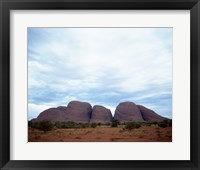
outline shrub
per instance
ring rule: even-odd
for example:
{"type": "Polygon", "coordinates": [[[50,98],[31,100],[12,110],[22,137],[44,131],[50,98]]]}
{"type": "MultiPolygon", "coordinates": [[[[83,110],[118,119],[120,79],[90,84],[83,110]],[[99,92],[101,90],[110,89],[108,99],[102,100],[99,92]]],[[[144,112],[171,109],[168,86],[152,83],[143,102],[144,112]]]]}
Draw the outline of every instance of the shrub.
{"type": "Polygon", "coordinates": [[[83,123],[82,125],[81,123],[81,128],[86,128],[90,127],[90,124],[88,123],[83,123]]]}
{"type": "Polygon", "coordinates": [[[158,126],[161,127],[165,128],[166,127],[170,126],[171,128],[172,124],[172,120],[163,120],[162,122],[158,122],[158,126]]]}
{"type": "Polygon", "coordinates": [[[131,130],[136,128],[140,128],[141,126],[139,122],[127,122],[124,128],[127,130],[131,130]]]}
{"type": "Polygon", "coordinates": [[[150,127],[152,124],[150,123],[148,123],[145,125],[150,127]]]}
{"type": "Polygon", "coordinates": [[[40,122],[34,122],[31,124],[31,128],[40,129],[40,122]]]}
{"type": "Polygon", "coordinates": [[[36,122],[32,123],[31,126],[31,127],[37,129],[45,131],[44,132],[52,130],[54,128],[54,124],[50,121],[46,120],[42,120],[44,121],[36,122]]]}
{"type": "Polygon", "coordinates": [[[101,126],[101,123],[99,121],[98,126],[101,126]]]}
{"type": "Polygon", "coordinates": [[[77,124],[71,121],[67,121],[69,122],[62,122],[62,128],[77,128],[75,127],[79,125],[78,124],[76,125],[77,124]]]}
{"type": "Polygon", "coordinates": [[[153,122],[150,123],[156,125],[159,123],[155,121],[153,122]]]}
{"type": "Polygon", "coordinates": [[[31,127],[32,123],[31,121],[28,121],[28,127],[31,127]]]}
{"type": "Polygon", "coordinates": [[[166,120],[166,118],[163,122],[167,124],[169,125],[167,126],[172,126],[172,120],[166,120]]]}
{"type": "Polygon", "coordinates": [[[62,123],[60,122],[55,122],[54,126],[57,128],[62,128],[62,123]]]}
{"type": "Polygon", "coordinates": [[[158,126],[164,128],[168,126],[168,123],[163,121],[164,122],[158,122],[158,126]]]}
{"type": "Polygon", "coordinates": [[[54,124],[51,122],[47,120],[43,120],[45,121],[42,121],[41,120],[40,125],[39,129],[45,131],[43,132],[50,131],[54,128],[54,124]]]}
{"type": "Polygon", "coordinates": [[[102,125],[108,126],[111,126],[111,123],[106,123],[102,125]]]}
{"type": "Polygon", "coordinates": [[[98,127],[97,126],[97,124],[95,123],[91,123],[91,127],[94,128],[98,127]]]}
{"type": "Polygon", "coordinates": [[[72,121],[69,121],[65,123],[65,127],[68,128],[74,128],[78,127],[78,123],[77,125],[76,123],[72,121]]]}
{"type": "Polygon", "coordinates": [[[168,124],[171,128],[172,124],[172,120],[169,120],[168,123],[168,124]]]}
{"type": "Polygon", "coordinates": [[[72,128],[86,128],[90,127],[90,124],[88,123],[77,123],[70,121],[66,122],[56,122],[55,125],[57,128],[61,128],[65,129],[72,128]]]}
{"type": "Polygon", "coordinates": [[[116,127],[120,124],[118,120],[113,120],[111,124],[111,127],[116,127]]]}

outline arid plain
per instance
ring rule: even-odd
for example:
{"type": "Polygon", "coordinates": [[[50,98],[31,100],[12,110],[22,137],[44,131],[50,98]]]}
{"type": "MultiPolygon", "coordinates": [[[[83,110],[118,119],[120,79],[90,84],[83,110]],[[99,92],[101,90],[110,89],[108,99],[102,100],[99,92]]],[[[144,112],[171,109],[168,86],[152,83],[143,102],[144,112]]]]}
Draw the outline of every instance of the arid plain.
{"type": "Polygon", "coordinates": [[[31,142],[172,142],[172,128],[171,126],[165,127],[160,127],[157,125],[154,124],[150,125],[145,125],[131,130],[127,130],[123,128],[123,125],[119,125],[118,127],[100,126],[95,127],[97,128],[85,128],[75,129],[71,128],[67,129],[57,129],[50,131],[45,132],[40,130],[31,128],[29,126],[28,133],[29,133],[28,137],[28,141],[31,142]]]}

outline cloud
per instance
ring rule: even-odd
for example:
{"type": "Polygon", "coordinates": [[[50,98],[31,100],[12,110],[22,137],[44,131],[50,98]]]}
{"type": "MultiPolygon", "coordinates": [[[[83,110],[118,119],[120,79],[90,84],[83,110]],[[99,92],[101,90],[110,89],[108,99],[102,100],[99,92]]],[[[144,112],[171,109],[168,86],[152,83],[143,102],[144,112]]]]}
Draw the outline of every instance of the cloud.
{"type": "MultiPolygon", "coordinates": [[[[28,28],[28,99],[30,104],[34,104],[35,109],[45,104],[49,107],[57,105],[65,105],[72,100],[78,100],[90,102],[93,105],[99,103],[113,110],[120,102],[129,100],[139,104],[143,104],[151,107],[160,114],[171,117],[172,113],[172,49],[172,28],[28,28]]],[[[29,106],[29,114],[36,113],[34,108],[29,106]]],[[[37,114],[41,113],[39,108],[37,114]]]]}
{"type": "Polygon", "coordinates": [[[28,108],[30,112],[28,116],[29,121],[30,120],[37,117],[38,115],[38,113],[40,113],[45,110],[50,108],[51,107],[56,107],[53,103],[49,103],[45,105],[45,104],[42,105],[38,104],[30,103],[28,104],[28,108]]]}

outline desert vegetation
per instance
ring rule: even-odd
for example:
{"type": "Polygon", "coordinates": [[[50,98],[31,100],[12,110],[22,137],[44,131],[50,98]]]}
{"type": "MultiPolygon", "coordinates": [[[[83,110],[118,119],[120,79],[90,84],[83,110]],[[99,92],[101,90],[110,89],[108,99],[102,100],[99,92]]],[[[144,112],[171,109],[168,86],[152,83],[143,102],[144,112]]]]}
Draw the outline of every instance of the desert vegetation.
{"type": "Polygon", "coordinates": [[[131,130],[136,128],[140,128],[141,126],[145,126],[158,125],[158,126],[163,128],[172,126],[172,121],[170,120],[164,120],[160,122],[142,122],[132,121],[120,123],[119,121],[115,120],[112,121],[112,123],[104,123],[106,124],[100,123],[93,123],[95,122],[89,123],[76,123],[71,121],[65,122],[54,122],[56,123],[47,120],[43,120],[43,121],[36,122],[30,123],[32,122],[28,122],[28,126],[32,128],[41,130],[45,131],[49,131],[57,129],[55,128],[62,129],[66,129],[73,128],[71,129],[86,128],[96,128],[97,126],[102,127],[100,126],[107,127],[117,127],[119,126],[124,128],[122,129],[131,130]]]}
{"type": "Polygon", "coordinates": [[[29,142],[42,142],[51,141],[51,142],[55,141],[65,142],[69,141],[78,142],[133,142],[140,142],[138,141],[145,142],[143,141],[149,142],[164,141],[162,142],[172,141],[172,120],[165,120],[161,122],[139,122],[133,121],[120,123],[119,121],[114,121],[111,123],[104,123],[106,124],[98,123],[76,123],[71,121],[67,122],[53,122],[46,120],[38,122],[28,123],[29,129],[28,127],[29,133],[29,142]]]}

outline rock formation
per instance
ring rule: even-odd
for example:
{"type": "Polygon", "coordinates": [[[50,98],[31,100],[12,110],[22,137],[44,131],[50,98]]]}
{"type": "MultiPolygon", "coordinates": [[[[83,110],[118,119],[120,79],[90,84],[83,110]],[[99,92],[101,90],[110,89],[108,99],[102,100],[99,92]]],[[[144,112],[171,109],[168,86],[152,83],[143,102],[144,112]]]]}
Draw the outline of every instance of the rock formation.
{"type": "Polygon", "coordinates": [[[68,104],[67,109],[67,120],[70,121],[84,123],[88,123],[90,120],[92,111],[92,107],[89,103],[85,102],[76,101],[72,101],[68,104]]]}
{"type": "Polygon", "coordinates": [[[140,111],[135,103],[131,102],[122,102],[124,103],[120,103],[117,107],[115,111],[114,120],[118,120],[120,122],[137,121],[139,121],[143,122],[144,120],[140,111]]]}
{"type": "Polygon", "coordinates": [[[63,122],[61,121],[66,121],[67,115],[67,107],[61,106],[60,107],[54,108],[50,108],[40,113],[38,117],[32,120],[32,122],[36,122],[46,120],[52,121],[54,122],[59,121],[63,122]]]}
{"type": "Polygon", "coordinates": [[[143,106],[139,105],[137,105],[141,113],[144,120],[144,121],[151,122],[157,122],[162,121],[168,118],[165,118],[159,115],[153,111],[143,106]]]}
{"type": "Polygon", "coordinates": [[[62,122],[69,121],[84,123],[88,123],[90,120],[91,115],[92,111],[92,106],[88,103],[87,102],[71,101],[68,105],[67,107],[62,106],[55,108],[51,108],[41,112],[37,118],[32,120],[32,122],[42,121],[43,120],[47,120],[55,122],[58,121],[62,122]]]}
{"type": "Polygon", "coordinates": [[[93,107],[93,109],[90,122],[99,123],[111,123],[112,121],[112,115],[110,110],[102,106],[96,105],[93,107]]]}
{"type": "Polygon", "coordinates": [[[152,110],[140,105],[136,105],[135,103],[131,102],[124,102],[119,104],[116,109],[115,112],[114,118],[113,118],[110,110],[104,107],[99,105],[95,105],[92,109],[92,107],[90,103],[77,101],[70,101],[67,107],[63,106],[62,106],[55,108],[51,108],[41,112],[37,118],[31,120],[32,122],[36,122],[44,120],[48,120],[54,122],[58,122],[56,121],[63,122],[72,121],[78,123],[87,123],[91,122],[100,123],[111,123],[113,119],[114,120],[118,120],[120,122],[138,121],[139,122],[157,122],[165,120],[171,120],[169,119],[161,116],[156,113],[152,110]]]}

